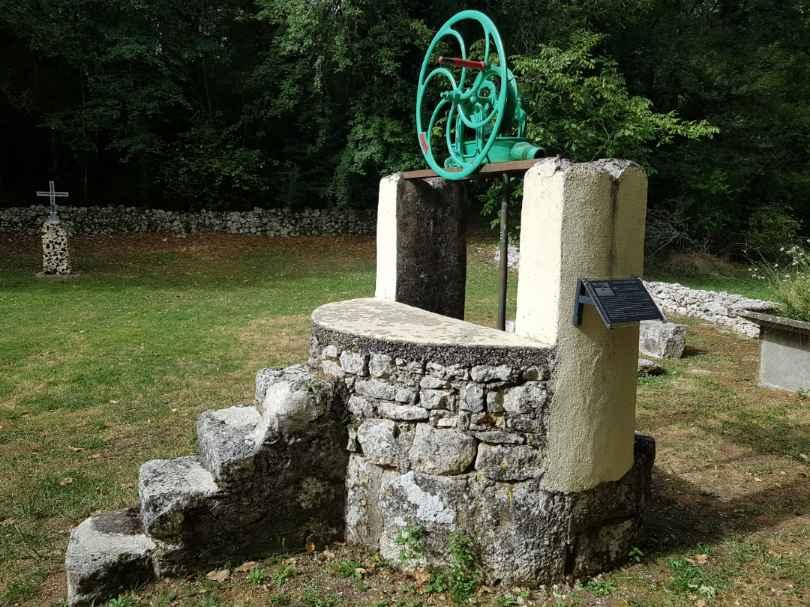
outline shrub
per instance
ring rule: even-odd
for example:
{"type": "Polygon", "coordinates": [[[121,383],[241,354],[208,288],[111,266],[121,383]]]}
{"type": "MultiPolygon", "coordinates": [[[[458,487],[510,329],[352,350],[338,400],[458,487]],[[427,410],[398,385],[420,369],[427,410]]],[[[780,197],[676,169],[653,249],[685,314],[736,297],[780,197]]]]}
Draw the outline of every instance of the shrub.
{"type": "Polygon", "coordinates": [[[753,269],[753,276],[767,281],[782,305],[781,313],[790,318],[810,322],[810,251],[797,245],[788,248],[782,247],[779,252],[787,258],[787,263],[781,264],[779,262],[763,263],[753,269]]]}
{"type": "Polygon", "coordinates": [[[748,249],[763,258],[771,260],[782,258],[785,251],[784,243],[798,242],[798,235],[801,228],[801,222],[793,217],[789,209],[782,207],[768,207],[759,209],[752,214],[749,220],[749,227],[747,237],[747,243],[748,249]]]}

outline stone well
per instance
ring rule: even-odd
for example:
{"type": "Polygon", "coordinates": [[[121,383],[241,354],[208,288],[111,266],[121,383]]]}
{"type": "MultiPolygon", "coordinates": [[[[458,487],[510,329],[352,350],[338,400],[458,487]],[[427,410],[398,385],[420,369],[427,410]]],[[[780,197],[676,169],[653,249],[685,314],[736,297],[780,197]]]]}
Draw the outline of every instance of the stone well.
{"type": "Polygon", "coordinates": [[[598,573],[622,561],[638,538],[642,512],[648,499],[655,448],[653,439],[635,434],[635,394],[639,333],[637,326],[607,330],[589,305],[579,327],[570,322],[578,277],[609,278],[641,273],[647,180],[639,167],[623,160],[576,164],[550,158],[539,162],[525,175],[516,333],[505,333],[460,320],[464,302],[466,247],[463,226],[464,187],[432,181],[410,182],[397,175],[382,180],[378,218],[376,297],[326,304],[313,312],[309,362],[284,369],[262,369],[256,377],[256,402],[202,413],[197,424],[197,453],[184,457],[146,462],[140,469],[138,506],[125,512],[92,516],[72,531],[66,557],[69,605],[96,604],[133,585],[222,563],[339,539],[371,547],[397,567],[447,564],[451,533],[463,533],[476,549],[486,581],[535,585],[598,573]]]}

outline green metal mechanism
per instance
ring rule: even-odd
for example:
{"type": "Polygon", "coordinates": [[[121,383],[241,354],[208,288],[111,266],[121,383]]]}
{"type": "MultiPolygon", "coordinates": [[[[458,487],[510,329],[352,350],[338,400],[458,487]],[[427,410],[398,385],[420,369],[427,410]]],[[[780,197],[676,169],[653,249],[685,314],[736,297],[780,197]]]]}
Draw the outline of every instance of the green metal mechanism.
{"type": "Polygon", "coordinates": [[[492,20],[480,11],[466,10],[455,15],[444,24],[431,41],[421,66],[416,103],[416,124],[420,148],[427,163],[436,174],[448,180],[466,179],[483,164],[533,159],[540,155],[541,149],[525,140],[526,115],[522,108],[516,79],[508,68],[502,40],[492,20]],[[451,48],[457,47],[458,57],[433,56],[447,47],[451,48]],[[476,44],[467,45],[460,30],[475,36],[476,44]],[[439,142],[434,154],[435,140],[439,142]]]}

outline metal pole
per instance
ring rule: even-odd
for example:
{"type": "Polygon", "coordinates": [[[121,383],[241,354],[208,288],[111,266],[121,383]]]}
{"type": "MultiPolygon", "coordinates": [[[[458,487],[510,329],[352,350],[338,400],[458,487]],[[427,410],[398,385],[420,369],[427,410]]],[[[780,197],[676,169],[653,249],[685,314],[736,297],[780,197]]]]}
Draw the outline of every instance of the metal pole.
{"type": "Polygon", "coordinates": [[[508,218],[509,186],[510,184],[508,175],[503,174],[504,189],[500,212],[500,242],[499,246],[500,250],[499,277],[499,302],[497,328],[503,331],[506,325],[506,311],[508,280],[508,218]]]}

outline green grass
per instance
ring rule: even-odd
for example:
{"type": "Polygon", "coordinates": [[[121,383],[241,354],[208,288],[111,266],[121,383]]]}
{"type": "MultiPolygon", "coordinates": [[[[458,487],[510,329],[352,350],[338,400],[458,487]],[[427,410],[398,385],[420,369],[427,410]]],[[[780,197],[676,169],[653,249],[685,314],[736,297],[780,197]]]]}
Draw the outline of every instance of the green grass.
{"type": "Polygon", "coordinates": [[[653,261],[645,272],[645,278],[649,280],[679,283],[692,288],[713,291],[723,291],[742,295],[752,298],[773,301],[778,301],[778,295],[768,281],[752,276],[751,265],[739,262],[730,262],[706,254],[675,254],[668,259],[653,261]]]}
{"type": "MultiPolygon", "coordinates": [[[[35,278],[38,257],[35,240],[0,240],[0,486],[0,606],[59,605],[64,597],[63,557],[70,529],[94,511],[124,508],[137,502],[137,467],[146,459],[191,453],[194,446],[194,421],[199,411],[252,400],[255,369],[298,362],[306,359],[310,312],[320,304],[373,293],[374,242],[357,238],[311,238],[125,236],[74,241],[74,256],[80,277],[62,282],[35,278]]],[[[608,599],[618,605],[730,605],[743,596],[753,605],[799,606],[810,602],[810,576],[806,556],[810,551],[809,400],[756,387],[756,343],[690,321],[689,356],[665,363],[667,375],[642,381],[639,389],[638,426],[658,439],[655,495],[645,537],[626,567],[579,585],[541,592],[510,588],[481,588],[470,604],[598,605],[608,599]],[[693,557],[709,550],[708,562],[700,563],[693,557]]],[[[450,603],[449,589],[431,594],[424,583],[388,568],[360,549],[338,546],[333,561],[324,560],[321,552],[265,560],[253,573],[237,574],[220,586],[200,577],[169,581],[120,598],[140,607],[163,605],[425,606],[450,603]],[[361,585],[354,571],[364,563],[361,585]]],[[[495,322],[497,270],[490,260],[493,243],[481,241],[471,246],[466,314],[469,320],[491,326],[495,322]]],[[[743,278],[691,275],[680,282],[703,287],[725,285],[739,292],[743,278]]],[[[509,280],[512,311],[517,277],[509,280]]]]}
{"type": "Polygon", "coordinates": [[[676,282],[692,288],[720,292],[725,292],[743,295],[750,298],[774,301],[778,298],[772,288],[762,280],[752,278],[746,274],[744,269],[740,269],[739,273],[715,276],[706,276],[678,273],[670,271],[654,271],[648,274],[645,279],[666,282],[676,282]]]}

